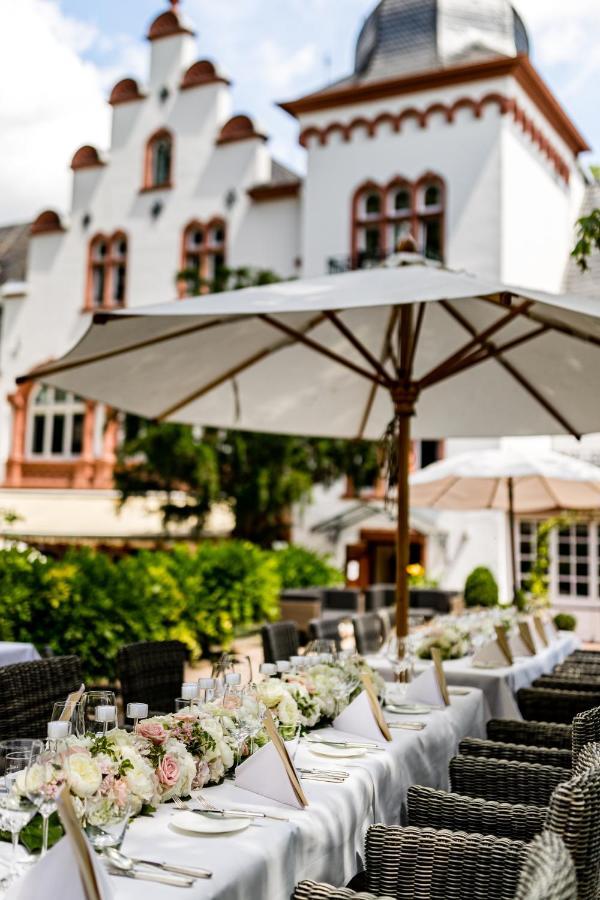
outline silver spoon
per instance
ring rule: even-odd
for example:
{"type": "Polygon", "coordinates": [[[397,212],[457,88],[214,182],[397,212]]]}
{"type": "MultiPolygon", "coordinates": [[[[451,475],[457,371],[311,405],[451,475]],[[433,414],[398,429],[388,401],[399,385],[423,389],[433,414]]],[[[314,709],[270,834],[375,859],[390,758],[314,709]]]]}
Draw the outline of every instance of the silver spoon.
{"type": "Polygon", "coordinates": [[[199,868],[164,863],[137,858],[129,857],[124,854],[115,848],[106,848],[105,854],[112,864],[126,871],[132,870],[137,865],[156,867],[165,871],[194,878],[211,878],[213,873],[208,870],[199,868]]]}

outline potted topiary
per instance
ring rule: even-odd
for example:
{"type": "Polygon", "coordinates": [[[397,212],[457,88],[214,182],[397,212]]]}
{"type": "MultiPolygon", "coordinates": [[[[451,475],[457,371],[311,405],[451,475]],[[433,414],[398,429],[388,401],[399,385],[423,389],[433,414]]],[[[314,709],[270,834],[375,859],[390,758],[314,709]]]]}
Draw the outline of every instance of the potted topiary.
{"type": "Polygon", "coordinates": [[[487,567],[479,566],[474,569],[467,578],[464,591],[464,599],[466,607],[474,607],[478,606],[491,607],[498,604],[498,587],[493,574],[487,567]]]}

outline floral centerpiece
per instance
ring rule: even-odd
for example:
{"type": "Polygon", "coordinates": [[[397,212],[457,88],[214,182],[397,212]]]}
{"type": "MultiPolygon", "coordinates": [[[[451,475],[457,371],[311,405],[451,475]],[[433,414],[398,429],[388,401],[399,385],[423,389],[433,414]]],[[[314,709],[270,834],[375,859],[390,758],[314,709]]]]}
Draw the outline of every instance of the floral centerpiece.
{"type": "Polygon", "coordinates": [[[417,647],[416,653],[419,658],[426,659],[431,659],[431,650],[435,648],[439,649],[442,660],[459,659],[469,654],[471,647],[469,633],[457,625],[448,625],[431,631],[417,647]]]}

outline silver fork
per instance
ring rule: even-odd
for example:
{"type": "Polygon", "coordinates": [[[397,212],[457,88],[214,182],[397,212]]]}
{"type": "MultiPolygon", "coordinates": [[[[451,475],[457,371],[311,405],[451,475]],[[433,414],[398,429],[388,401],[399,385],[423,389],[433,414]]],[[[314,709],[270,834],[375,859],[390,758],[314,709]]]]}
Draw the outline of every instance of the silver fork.
{"type": "Polygon", "coordinates": [[[198,792],[192,795],[196,800],[205,810],[213,812],[230,814],[238,816],[241,815],[246,815],[254,817],[271,819],[278,821],[289,821],[288,817],[267,813],[262,811],[252,810],[224,809],[215,806],[202,795],[198,792]]]}

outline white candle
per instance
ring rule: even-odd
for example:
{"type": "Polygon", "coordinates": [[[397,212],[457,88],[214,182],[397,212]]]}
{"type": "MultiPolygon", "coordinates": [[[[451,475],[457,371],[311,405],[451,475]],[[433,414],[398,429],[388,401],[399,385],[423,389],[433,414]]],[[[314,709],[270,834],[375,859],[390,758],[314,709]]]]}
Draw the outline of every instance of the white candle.
{"type": "Polygon", "coordinates": [[[67,721],[54,721],[47,724],[47,735],[49,740],[58,740],[69,736],[71,729],[71,723],[67,721]]]}
{"type": "Polygon", "coordinates": [[[197,696],[197,683],[183,683],[181,690],[181,695],[182,699],[189,700],[194,700],[197,696]]]}
{"type": "Polygon", "coordinates": [[[241,675],[238,673],[228,673],[225,678],[226,685],[239,685],[241,682],[241,675]]]}
{"type": "Polygon", "coordinates": [[[270,677],[277,672],[277,668],[275,664],[271,663],[262,663],[259,670],[261,674],[266,677],[270,677]]]}
{"type": "Polygon", "coordinates": [[[291,665],[288,660],[278,660],[276,663],[277,673],[286,673],[290,671],[291,665]]]}
{"type": "Polygon", "coordinates": [[[200,678],[198,681],[198,688],[201,690],[210,690],[214,689],[215,685],[215,679],[207,677],[205,678],[200,678]]]}
{"type": "Polygon", "coordinates": [[[96,721],[106,723],[114,722],[116,719],[116,707],[112,705],[100,705],[95,708],[96,717],[96,721]]]}
{"type": "Polygon", "coordinates": [[[148,704],[144,703],[129,703],[127,706],[127,717],[133,719],[137,719],[146,718],[148,715],[148,704]]]}

